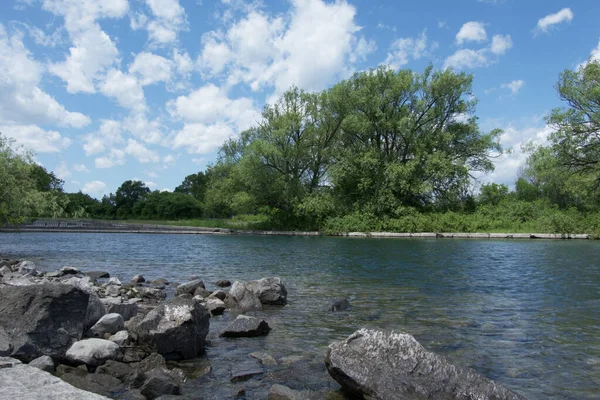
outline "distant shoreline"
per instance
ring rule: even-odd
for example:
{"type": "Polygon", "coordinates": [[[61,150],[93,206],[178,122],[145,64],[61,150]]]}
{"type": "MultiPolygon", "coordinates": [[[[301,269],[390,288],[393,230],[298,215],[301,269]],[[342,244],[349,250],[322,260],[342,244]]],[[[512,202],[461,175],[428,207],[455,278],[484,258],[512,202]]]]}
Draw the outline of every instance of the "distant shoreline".
{"type": "Polygon", "coordinates": [[[112,226],[96,226],[92,228],[73,224],[56,222],[55,226],[24,226],[0,228],[0,232],[26,233],[35,232],[80,233],[120,233],[153,234],[195,234],[218,235],[244,235],[267,236],[308,236],[312,237],[321,236],[367,238],[449,238],[472,239],[537,239],[568,240],[572,239],[583,240],[591,240],[590,234],[563,234],[541,233],[447,233],[424,232],[418,233],[374,232],[350,232],[328,235],[315,231],[285,231],[263,230],[238,230],[226,228],[213,228],[142,224],[120,224],[112,226]]]}

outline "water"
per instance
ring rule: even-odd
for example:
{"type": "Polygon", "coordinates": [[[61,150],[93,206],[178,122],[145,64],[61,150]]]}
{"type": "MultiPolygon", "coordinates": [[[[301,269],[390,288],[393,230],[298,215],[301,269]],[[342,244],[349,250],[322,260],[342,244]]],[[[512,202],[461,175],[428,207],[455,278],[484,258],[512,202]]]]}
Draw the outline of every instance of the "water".
{"type": "Polygon", "coordinates": [[[221,339],[217,334],[234,316],[228,315],[212,319],[207,354],[203,360],[213,371],[202,378],[189,380],[184,388],[186,392],[209,399],[230,398],[243,387],[247,398],[265,398],[271,383],[282,383],[299,390],[309,389],[334,399],[339,386],[328,376],[323,361],[328,343],[343,339],[361,327],[392,329],[412,334],[427,348],[446,356],[452,363],[471,367],[532,399],[600,399],[600,241],[537,241],[430,239],[391,239],[174,235],[24,233],[20,234],[0,234],[0,255],[31,259],[48,271],[68,264],[85,269],[105,270],[125,281],[139,273],[150,279],[161,277],[177,282],[184,282],[193,274],[212,285],[217,279],[246,280],[269,276],[282,276],[288,289],[289,304],[282,308],[270,308],[255,314],[265,317],[273,329],[267,337],[244,339],[221,339]],[[234,368],[253,362],[248,354],[254,351],[266,351],[279,361],[279,365],[265,368],[265,375],[246,382],[233,384],[228,381],[234,368]],[[324,310],[334,299],[348,297],[353,307],[351,312],[333,313],[324,310]]]}

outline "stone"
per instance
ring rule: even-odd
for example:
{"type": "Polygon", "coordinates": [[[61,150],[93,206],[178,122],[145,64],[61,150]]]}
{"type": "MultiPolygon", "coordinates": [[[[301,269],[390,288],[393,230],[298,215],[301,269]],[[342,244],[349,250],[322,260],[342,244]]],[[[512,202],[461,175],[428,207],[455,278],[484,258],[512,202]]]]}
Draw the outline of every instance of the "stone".
{"type": "Polygon", "coordinates": [[[238,309],[242,311],[258,310],[262,310],[262,304],[257,294],[252,290],[247,287],[246,283],[238,281],[235,281],[232,286],[230,290],[229,295],[236,301],[232,304],[228,304],[228,308],[238,309]]]}
{"type": "Polygon", "coordinates": [[[273,384],[269,390],[267,400],[303,400],[307,397],[301,392],[293,390],[286,386],[278,384],[273,384]]]}
{"type": "Polygon", "coordinates": [[[369,329],[360,329],[343,341],[335,342],[329,346],[325,361],[328,372],[346,391],[356,396],[365,396],[381,400],[405,398],[434,399],[489,399],[502,400],[525,399],[524,397],[496,383],[471,369],[452,365],[443,357],[426,350],[410,335],[401,333],[380,331],[369,329]]]}
{"type": "Polygon", "coordinates": [[[104,289],[106,296],[117,297],[121,296],[121,286],[112,284],[107,286],[104,289]]]}
{"type": "Polygon", "coordinates": [[[92,327],[102,316],[106,314],[105,308],[95,291],[95,287],[93,281],[88,275],[84,277],[72,277],[62,282],[64,284],[72,285],[77,287],[89,294],[88,306],[86,310],[86,315],[84,323],[84,329],[86,330],[92,327]]]}
{"type": "Polygon", "coordinates": [[[246,381],[256,376],[261,375],[264,373],[263,369],[257,365],[247,365],[243,364],[241,365],[237,364],[232,371],[230,381],[233,382],[239,382],[246,381]]]}
{"type": "Polygon", "coordinates": [[[107,298],[105,299],[101,299],[102,303],[104,304],[105,310],[107,314],[114,313],[120,314],[123,318],[124,321],[127,321],[134,317],[138,314],[139,308],[136,302],[133,303],[129,302],[124,303],[120,298],[107,298]]]}
{"type": "Polygon", "coordinates": [[[113,334],[117,333],[125,328],[124,319],[120,314],[116,313],[105,314],[102,318],[101,317],[98,321],[88,332],[88,337],[103,337],[105,333],[113,334]]]}
{"type": "Polygon", "coordinates": [[[176,297],[162,304],[151,311],[140,321],[130,325],[130,331],[139,346],[143,346],[150,352],[156,352],[168,359],[183,359],[192,358],[202,353],[205,346],[205,339],[209,329],[209,312],[201,305],[192,299],[187,299],[176,297]]]}
{"type": "Polygon", "coordinates": [[[270,329],[268,324],[265,320],[241,314],[221,332],[219,336],[228,337],[252,337],[269,334],[270,329]]]}
{"type": "Polygon", "coordinates": [[[130,344],[130,336],[127,330],[121,330],[108,338],[108,340],[113,342],[122,347],[126,346],[130,344]]]}
{"type": "Polygon", "coordinates": [[[222,301],[224,301],[227,296],[227,292],[226,292],[222,290],[216,290],[208,297],[211,298],[217,298],[222,301]]]}
{"type": "Polygon", "coordinates": [[[123,386],[121,382],[115,378],[107,375],[99,374],[87,374],[82,376],[77,374],[68,373],[61,376],[62,380],[82,390],[95,393],[104,396],[109,396],[123,390],[123,386]]]}
{"type": "Polygon", "coordinates": [[[159,278],[157,279],[153,279],[155,280],[151,281],[151,284],[156,285],[169,285],[169,281],[165,278],[159,278]]]}
{"type": "Polygon", "coordinates": [[[141,275],[136,275],[130,280],[131,284],[135,285],[140,284],[146,282],[146,279],[141,275]]]}
{"type": "Polygon", "coordinates": [[[205,289],[205,286],[202,280],[196,279],[184,284],[178,286],[176,290],[176,295],[187,294],[194,295],[194,293],[198,287],[205,289]]]}
{"type": "Polygon", "coordinates": [[[153,371],[144,382],[140,389],[142,395],[144,395],[148,400],[153,400],[162,395],[177,395],[181,393],[181,389],[178,383],[170,376],[162,371],[153,371]]]}
{"type": "Polygon", "coordinates": [[[122,282],[116,277],[113,277],[109,278],[106,284],[107,285],[113,285],[122,286],[122,282]]]}
{"type": "Polygon", "coordinates": [[[73,344],[66,353],[66,358],[73,363],[78,364],[84,364],[88,366],[98,366],[103,364],[109,360],[115,360],[119,355],[119,347],[116,343],[103,339],[92,338],[79,341],[73,344]]]}
{"type": "Polygon", "coordinates": [[[343,298],[345,299],[339,299],[334,301],[329,307],[329,311],[348,311],[352,309],[352,307],[350,303],[347,298],[343,298]]]}
{"type": "Polygon", "coordinates": [[[231,282],[228,280],[219,280],[214,284],[218,287],[229,287],[231,286],[231,282]]]}
{"type": "Polygon", "coordinates": [[[55,359],[61,359],[69,347],[83,336],[84,324],[90,295],[79,288],[73,286],[56,283],[12,287],[10,286],[0,287],[0,327],[10,327],[10,331],[0,332],[0,343],[8,342],[12,348],[10,355],[21,360],[28,362],[43,355],[47,355],[55,359]]]}
{"type": "Polygon", "coordinates": [[[80,273],[80,270],[77,268],[70,266],[64,266],[59,270],[62,274],[63,275],[75,275],[80,273]]]}
{"type": "Polygon", "coordinates": [[[263,365],[276,365],[278,364],[276,360],[269,354],[265,352],[254,352],[249,354],[252,357],[256,359],[263,365]]]}
{"type": "Polygon", "coordinates": [[[262,304],[279,305],[285,305],[287,302],[287,290],[281,278],[277,277],[270,277],[247,282],[247,287],[255,293],[257,294],[259,299],[262,304]]]}
{"type": "Polygon", "coordinates": [[[225,303],[217,298],[206,298],[204,301],[204,307],[214,316],[224,314],[222,313],[226,310],[226,306],[225,303]]]}
{"type": "Polygon", "coordinates": [[[6,332],[4,328],[0,325],[0,357],[7,357],[11,355],[14,348],[11,337],[8,332],[6,332]]]}
{"type": "Polygon", "coordinates": [[[116,378],[125,383],[129,383],[131,381],[135,371],[132,367],[128,364],[113,360],[107,360],[106,363],[100,366],[96,369],[95,373],[100,374],[104,374],[109,375],[116,378]]]}
{"type": "Polygon", "coordinates": [[[18,268],[17,270],[19,274],[23,275],[38,276],[39,274],[40,273],[36,270],[35,265],[32,261],[26,261],[28,260],[24,261],[23,261],[18,264],[18,268]]]}
{"type": "Polygon", "coordinates": [[[108,400],[108,398],[76,388],[63,380],[35,367],[16,362],[10,367],[0,369],[0,399],[38,399],[61,400],[108,400]]]}
{"type": "Polygon", "coordinates": [[[54,373],[55,371],[55,366],[54,362],[51,357],[45,355],[40,357],[39,357],[31,361],[28,365],[50,373],[54,373]]]}
{"type": "Polygon", "coordinates": [[[170,369],[176,368],[182,371],[184,379],[195,379],[200,378],[207,375],[212,372],[212,367],[209,360],[205,357],[201,358],[197,358],[188,360],[173,361],[169,361],[167,364],[170,369]]]}
{"type": "Polygon", "coordinates": [[[166,293],[164,290],[156,288],[148,287],[137,287],[139,288],[135,288],[139,291],[141,298],[156,302],[164,300],[166,297],[166,293]]]}
{"type": "Polygon", "coordinates": [[[210,296],[211,294],[211,292],[201,287],[197,287],[193,294],[195,296],[201,296],[202,298],[206,298],[210,296]]]}
{"type": "Polygon", "coordinates": [[[108,272],[104,271],[88,271],[84,272],[84,274],[95,280],[97,279],[101,279],[110,278],[110,274],[108,272]]]}

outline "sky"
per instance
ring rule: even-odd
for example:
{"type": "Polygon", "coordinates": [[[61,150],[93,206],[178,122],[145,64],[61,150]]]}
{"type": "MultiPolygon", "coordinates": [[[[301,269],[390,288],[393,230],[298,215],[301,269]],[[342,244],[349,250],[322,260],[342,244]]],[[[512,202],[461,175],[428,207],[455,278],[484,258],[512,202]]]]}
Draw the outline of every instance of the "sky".
{"type": "Polygon", "coordinates": [[[97,198],[114,191],[127,179],[142,180],[151,190],[173,190],[188,175],[202,170],[215,161],[220,144],[260,121],[261,110],[292,85],[311,91],[323,90],[355,73],[383,65],[422,72],[430,63],[436,69],[450,68],[474,74],[473,93],[478,100],[476,113],[482,132],[502,128],[501,144],[512,151],[495,160],[496,172],[480,177],[480,181],[513,185],[526,157],[520,145],[528,142],[543,143],[552,130],[543,119],[553,108],[563,106],[554,88],[562,70],[575,69],[590,58],[600,59],[600,0],[343,0],[1,0],[0,7],[0,132],[35,153],[35,160],[65,181],[65,192],[83,191],[97,198]]]}

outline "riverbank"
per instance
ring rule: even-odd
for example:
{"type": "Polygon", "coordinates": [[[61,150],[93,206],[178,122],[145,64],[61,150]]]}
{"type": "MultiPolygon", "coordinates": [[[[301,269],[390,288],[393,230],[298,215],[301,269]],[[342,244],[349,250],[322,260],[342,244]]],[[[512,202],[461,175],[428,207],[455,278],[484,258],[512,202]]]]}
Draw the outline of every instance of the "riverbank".
{"type": "Polygon", "coordinates": [[[350,232],[325,234],[317,231],[288,231],[266,230],[252,230],[238,229],[151,224],[143,224],[82,220],[51,220],[39,219],[27,224],[0,228],[0,232],[50,232],[105,233],[168,234],[201,234],[234,235],[281,236],[329,236],[352,237],[385,238],[441,238],[482,239],[514,239],[583,240],[590,240],[593,236],[584,233],[576,234],[541,233],[500,233],[432,232],[350,232]]]}

